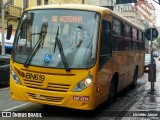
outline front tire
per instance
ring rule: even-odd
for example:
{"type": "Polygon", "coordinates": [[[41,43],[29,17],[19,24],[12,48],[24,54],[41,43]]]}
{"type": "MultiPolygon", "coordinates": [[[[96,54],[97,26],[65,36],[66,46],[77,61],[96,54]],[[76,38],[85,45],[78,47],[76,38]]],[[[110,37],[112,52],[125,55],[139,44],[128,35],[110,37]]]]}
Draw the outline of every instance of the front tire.
{"type": "Polygon", "coordinates": [[[112,79],[109,90],[109,94],[108,98],[107,103],[110,104],[114,101],[116,100],[117,92],[117,87],[116,83],[114,79],[112,79]]]}

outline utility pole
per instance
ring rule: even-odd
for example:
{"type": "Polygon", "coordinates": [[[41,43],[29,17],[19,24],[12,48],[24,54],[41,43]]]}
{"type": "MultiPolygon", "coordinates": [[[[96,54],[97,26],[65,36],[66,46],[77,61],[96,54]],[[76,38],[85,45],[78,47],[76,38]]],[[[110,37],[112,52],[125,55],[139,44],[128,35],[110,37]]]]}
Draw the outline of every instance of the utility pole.
{"type": "Polygon", "coordinates": [[[151,78],[150,76],[151,86],[151,94],[153,94],[154,90],[154,84],[155,80],[153,78],[154,73],[152,72],[154,71],[153,66],[153,44],[152,40],[153,42],[152,37],[152,33],[153,33],[152,29],[150,29],[150,33],[151,43],[151,48],[150,46],[151,50],[151,62],[150,66],[152,67],[149,67],[150,73],[149,71],[151,78]]]}
{"type": "Polygon", "coordinates": [[[151,51],[151,62],[149,66],[149,70],[148,79],[150,83],[151,81],[151,94],[155,93],[154,92],[154,82],[156,82],[156,65],[153,57],[153,53],[152,42],[153,40],[157,39],[159,33],[158,33],[157,29],[153,28],[148,28],[145,32],[145,36],[147,39],[147,40],[151,41],[151,47],[150,45],[151,51]]]}
{"type": "Polygon", "coordinates": [[[2,10],[1,9],[2,19],[2,32],[1,45],[1,55],[5,55],[5,41],[4,37],[5,31],[4,26],[5,16],[4,18],[5,14],[5,10],[6,6],[7,5],[12,1],[10,0],[9,0],[5,3],[4,4],[2,0],[1,8],[2,10]]]}

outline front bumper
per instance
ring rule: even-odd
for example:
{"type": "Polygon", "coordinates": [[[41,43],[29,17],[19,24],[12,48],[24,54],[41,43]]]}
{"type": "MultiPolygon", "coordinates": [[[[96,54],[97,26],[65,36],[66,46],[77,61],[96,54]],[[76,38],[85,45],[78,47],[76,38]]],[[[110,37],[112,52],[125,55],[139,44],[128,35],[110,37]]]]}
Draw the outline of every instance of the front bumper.
{"type": "MultiPolygon", "coordinates": [[[[11,98],[18,100],[29,102],[33,102],[37,103],[46,104],[50,105],[59,106],[76,109],[85,110],[91,110],[95,108],[94,96],[93,95],[89,90],[85,90],[80,92],[59,92],[44,90],[39,89],[31,88],[17,84],[14,82],[12,78],[10,78],[10,90],[11,98]],[[75,99],[76,96],[79,99],[75,99]]],[[[90,89],[88,88],[87,88],[85,89],[90,89]]]]}

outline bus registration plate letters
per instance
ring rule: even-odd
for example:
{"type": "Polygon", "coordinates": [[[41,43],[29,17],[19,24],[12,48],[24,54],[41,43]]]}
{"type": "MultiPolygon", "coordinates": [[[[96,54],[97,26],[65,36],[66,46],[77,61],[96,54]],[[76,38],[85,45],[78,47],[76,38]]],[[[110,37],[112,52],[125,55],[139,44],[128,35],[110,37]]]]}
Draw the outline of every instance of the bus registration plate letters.
{"type": "Polygon", "coordinates": [[[28,79],[33,79],[34,80],[43,82],[45,80],[45,76],[41,74],[27,73],[26,73],[25,77],[28,79]]]}
{"type": "Polygon", "coordinates": [[[89,96],[73,96],[73,100],[82,101],[89,101],[89,96]]]}

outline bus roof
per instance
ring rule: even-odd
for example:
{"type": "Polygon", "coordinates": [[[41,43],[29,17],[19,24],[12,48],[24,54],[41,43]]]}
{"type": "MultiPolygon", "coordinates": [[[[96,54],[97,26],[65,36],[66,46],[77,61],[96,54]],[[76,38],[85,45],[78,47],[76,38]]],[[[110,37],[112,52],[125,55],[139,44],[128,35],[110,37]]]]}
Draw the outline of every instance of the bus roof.
{"type": "Polygon", "coordinates": [[[109,9],[109,8],[97,6],[84,4],[51,4],[49,5],[44,5],[31,7],[26,9],[27,10],[31,10],[35,9],[33,10],[40,9],[50,9],[54,8],[59,9],[73,9],[82,10],[95,11],[100,13],[101,14],[105,14],[103,13],[108,14],[109,14],[116,17],[117,18],[124,21],[124,22],[129,24],[129,25],[133,26],[138,29],[143,31],[145,30],[141,28],[137,25],[131,22],[122,16],[109,9]]]}
{"type": "Polygon", "coordinates": [[[26,10],[35,9],[44,9],[57,8],[72,9],[87,10],[94,11],[98,11],[96,12],[100,11],[98,12],[105,10],[103,9],[107,9],[104,7],[96,6],[92,5],[82,4],[52,4],[48,5],[44,5],[31,7],[26,9],[26,10]]]}

